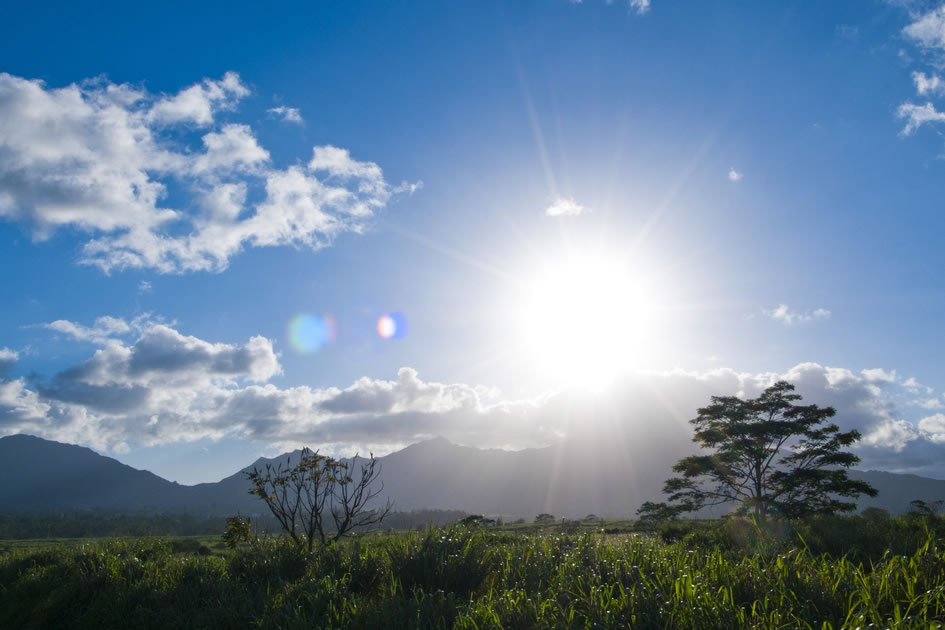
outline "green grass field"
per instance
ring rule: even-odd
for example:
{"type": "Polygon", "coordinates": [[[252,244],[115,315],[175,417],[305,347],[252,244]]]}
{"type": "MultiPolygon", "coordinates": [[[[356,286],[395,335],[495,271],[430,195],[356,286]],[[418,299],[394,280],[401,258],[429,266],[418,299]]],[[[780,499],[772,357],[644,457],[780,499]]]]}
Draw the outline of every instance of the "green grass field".
{"type": "MultiPolygon", "coordinates": [[[[575,534],[560,533],[560,525],[535,532],[534,527],[510,526],[493,529],[456,527],[416,533],[371,534],[307,556],[276,538],[264,541],[256,548],[225,549],[215,537],[0,542],[0,628],[639,628],[832,628],[881,627],[936,628],[945,623],[945,541],[930,526],[911,523],[914,549],[907,555],[884,553],[869,561],[855,561],[848,555],[819,554],[799,543],[796,535],[780,539],[764,534],[737,539],[717,524],[689,525],[679,542],[665,543],[681,532],[665,529],[657,535],[603,534],[617,524],[582,524],[575,534]]],[[[807,529],[807,537],[818,538],[816,527],[807,529]]],[[[849,527],[847,534],[866,535],[849,527]]]]}

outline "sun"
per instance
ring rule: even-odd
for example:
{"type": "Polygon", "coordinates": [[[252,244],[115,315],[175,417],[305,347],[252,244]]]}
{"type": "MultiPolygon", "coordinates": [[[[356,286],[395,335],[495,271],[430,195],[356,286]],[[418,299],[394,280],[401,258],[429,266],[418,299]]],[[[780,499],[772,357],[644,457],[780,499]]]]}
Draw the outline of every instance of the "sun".
{"type": "Polygon", "coordinates": [[[559,382],[586,388],[605,387],[621,372],[647,358],[651,351],[657,323],[654,318],[655,295],[644,279],[619,258],[585,255],[545,266],[524,284],[520,305],[520,341],[534,369],[559,382]]]}

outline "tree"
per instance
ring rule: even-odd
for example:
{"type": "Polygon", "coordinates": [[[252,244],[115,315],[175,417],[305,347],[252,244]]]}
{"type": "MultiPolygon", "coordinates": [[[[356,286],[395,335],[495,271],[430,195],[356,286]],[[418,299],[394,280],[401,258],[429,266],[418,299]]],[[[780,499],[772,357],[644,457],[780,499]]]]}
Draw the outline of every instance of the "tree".
{"type": "Polygon", "coordinates": [[[380,469],[373,455],[357,470],[359,456],[355,456],[350,462],[336,460],[304,448],[296,466],[291,466],[291,458],[284,464],[267,464],[264,471],[256,469],[245,473],[254,487],[249,491],[263,500],[283,529],[300,549],[305,548],[311,552],[316,541],[322,545],[336,541],[356,530],[380,523],[393,507],[389,501],[375,509],[369,509],[369,504],[383,492],[383,483],[377,488],[372,487],[379,481],[380,469]]]}
{"type": "Polygon", "coordinates": [[[541,513],[535,517],[535,523],[540,524],[549,524],[555,522],[555,518],[552,514],[546,513],[541,513]]]}
{"type": "Polygon", "coordinates": [[[707,506],[736,503],[743,511],[751,511],[759,520],[774,514],[792,518],[855,510],[855,502],[842,500],[862,495],[876,496],[877,491],[866,482],[849,479],[847,470],[860,461],[855,454],[843,450],[861,437],[857,430],[842,432],[836,424],[824,424],[837,413],[832,407],[793,404],[801,399],[789,382],[780,381],[766,389],[756,400],[713,396],[710,405],[698,410],[698,416],[689,422],[696,428],[693,441],[715,452],[682,458],[672,469],[681,476],[668,479],[663,487],[670,503],[647,503],[637,512],[644,518],[658,516],[670,517],[687,512],[695,512],[707,506]]]}
{"type": "Polygon", "coordinates": [[[239,544],[245,543],[256,549],[258,538],[249,519],[244,520],[240,515],[226,518],[224,534],[222,536],[223,541],[226,546],[231,549],[235,549],[239,544]]]}
{"type": "Polygon", "coordinates": [[[930,503],[920,499],[917,499],[910,501],[910,509],[907,515],[914,517],[934,517],[945,505],[945,501],[941,500],[936,500],[930,503]]]}

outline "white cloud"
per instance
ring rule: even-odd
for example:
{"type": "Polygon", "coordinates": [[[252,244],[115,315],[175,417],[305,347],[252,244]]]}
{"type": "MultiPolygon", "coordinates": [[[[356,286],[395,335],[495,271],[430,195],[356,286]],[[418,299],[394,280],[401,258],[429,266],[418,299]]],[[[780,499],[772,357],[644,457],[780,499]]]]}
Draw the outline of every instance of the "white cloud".
{"type": "Polygon", "coordinates": [[[396,194],[415,191],[419,184],[389,185],[378,165],[353,159],[346,150],[331,146],[315,147],[309,167],[272,168],[269,155],[247,125],[217,121],[220,112],[232,110],[250,92],[235,73],[228,73],[219,81],[207,79],[170,96],[154,96],[139,88],[98,80],[56,88],[3,73],[0,79],[0,218],[31,225],[35,238],[44,239],[60,228],[71,227],[90,234],[79,261],[109,271],[125,268],[150,268],[167,273],[223,270],[235,254],[248,247],[285,246],[326,247],[342,232],[363,232],[372,216],[396,194]],[[182,128],[209,127],[196,147],[189,147],[180,132],[182,128]],[[185,192],[180,207],[170,207],[165,201],[171,183],[185,192]]]}
{"type": "Polygon", "coordinates": [[[93,325],[88,327],[66,320],[58,320],[41,325],[46,328],[69,336],[78,341],[86,341],[98,344],[102,344],[114,337],[126,334],[132,331],[132,326],[123,319],[109,316],[104,316],[96,319],[93,325]]]}
{"type": "Polygon", "coordinates": [[[918,424],[919,430],[924,438],[936,444],[945,444],[945,414],[939,413],[921,419],[918,424]]]}
{"type": "Polygon", "coordinates": [[[743,173],[736,171],[734,167],[728,172],[728,179],[733,182],[739,182],[743,177],[743,173]]]}
{"type": "Polygon", "coordinates": [[[139,293],[147,293],[152,291],[152,285],[149,281],[145,280],[141,280],[138,285],[138,289],[139,293]]]}
{"type": "Polygon", "coordinates": [[[147,120],[167,124],[174,124],[184,122],[190,122],[200,125],[208,125],[212,123],[216,112],[235,108],[236,102],[250,94],[250,90],[242,82],[236,72],[227,72],[221,81],[208,79],[182,90],[176,95],[159,99],[148,111],[147,120]]]}
{"type": "Polygon", "coordinates": [[[928,76],[923,72],[913,72],[912,75],[918,94],[923,96],[928,95],[945,95],[945,82],[937,75],[928,76]]]}
{"type": "Polygon", "coordinates": [[[269,161],[269,154],[266,150],[259,146],[249,127],[241,124],[229,124],[224,126],[220,132],[212,132],[203,136],[202,140],[206,150],[203,154],[199,155],[194,162],[192,172],[197,175],[210,171],[234,171],[247,170],[251,171],[269,161]]]}
{"type": "Polygon", "coordinates": [[[895,452],[900,453],[912,441],[918,437],[918,433],[912,424],[904,420],[886,420],[865,435],[862,440],[864,444],[875,447],[891,449],[895,452]]]}
{"type": "Polygon", "coordinates": [[[929,49],[945,49],[945,4],[924,14],[919,16],[911,23],[904,28],[903,32],[923,47],[929,49]]]}
{"type": "Polygon", "coordinates": [[[822,308],[818,308],[812,311],[800,312],[791,310],[786,304],[780,304],[776,308],[769,310],[763,310],[763,313],[775,321],[779,321],[789,326],[798,323],[805,323],[819,319],[827,319],[832,315],[830,311],[822,308]]]}
{"type": "Polygon", "coordinates": [[[945,409],[945,405],[941,401],[936,398],[930,398],[926,399],[915,401],[914,405],[928,410],[945,409]]]}
{"type": "Polygon", "coordinates": [[[0,381],[0,435],[23,432],[108,449],[227,437],[256,440],[268,444],[304,443],[325,448],[329,452],[347,452],[355,445],[381,454],[418,440],[439,435],[470,445],[518,447],[546,445],[561,438],[580,439],[591,433],[669,442],[683,455],[690,447],[691,429],[688,422],[712,395],[756,396],[779,378],[793,382],[806,402],[834,406],[839,411],[834,420],[843,430],[858,429],[866,436],[858,451],[867,466],[945,474],[943,415],[920,419],[917,426],[901,417],[895,404],[905,391],[893,378],[894,370],[856,371],[804,362],[783,373],[745,373],[723,367],[695,373],[681,370],[631,374],[601,393],[591,394],[574,391],[549,392],[530,398],[509,398],[494,388],[425,380],[412,368],[402,368],[392,380],[363,377],[345,387],[278,387],[270,381],[283,371],[271,340],[256,336],[243,343],[210,342],[184,334],[165,324],[149,323],[134,331],[134,339],[107,338],[89,358],[29,387],[24,379],[0,381]]]}
{"type": "Polygon", "coordinates": [[[945,112],[939,112],[930,101],[924,105],[917,105],[910,103],[905,103],[899,106],[897,110],[897,117],[902,118],[906,118],[907,122],[901,133],[904,135],[910,135],[914,133],[916,129],[927,123],[934,123],[945,122],[945,112]]]}
{"type": "Polygon", "coordinates": [[[546,216],[558,217],[559,216],[578,216],[589,209],[577,203],[573,199],[567,198],[557,198],[545,211],[546,216]]]}
{"type": "Polygon", "coordinates": [[[284,122],[290,122],[299,124],[304,123],[299,110],[300,109],[283,106],[268,109],[267,112],[281,118],[284,122]]]}
{"type": "Polygon", "coordinates": [[[870,369],[865,369],[861,372],[865,380],[872,383],[875,382],[892,383],[897,380],[896,370],[888,371],[882,368],[872,368],[870,369]]]}

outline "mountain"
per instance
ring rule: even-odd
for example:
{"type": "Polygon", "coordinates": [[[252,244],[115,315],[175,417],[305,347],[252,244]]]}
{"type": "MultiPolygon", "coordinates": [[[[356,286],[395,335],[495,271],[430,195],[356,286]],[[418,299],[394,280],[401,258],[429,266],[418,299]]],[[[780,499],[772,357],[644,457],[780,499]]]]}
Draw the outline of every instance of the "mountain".
{"type": "Polygon", "coordinates": [[[130,511],[148,508],[174,511],[187,487],[164,479],[150,472],[135,469],[110,458],[102,456],[88,448],[51,441],[27,435],[13,435],[0,439],[0,511],[10,511],[96,509],[130,511]]]}
{"type": "MultiPolygon", "coordinates": [[[[671,430],[650,432],[645,440],[632,436],[572,441],[549,447],[511,451],[460,446],[440,438],[414,444],[379,459],[385,498],[392,498],[396,510],[431,509],[456,509],[468,512],[528,518],[542,512],[571,517],[594,513],[602,516],[631,517],[642,501],[659,498],[663,480],[669,475],[669,464],[686,453],[674,453],[675,434],[671,430]]],[[[208,515],[255,514],[264,510],[261,502],[249,493],[244,471],[297,459],[297,452],[259,460],[219,482],[185,486],[133,468],[86,448],[23,435],[0,437],[0,512],[98,510],[117,512],[186,512],[208,515]]],[[[868,481],[881,492],[877,498],[863,498],[859,507],[879,506],[897,514],[908,510],[910,499],[930,501],[945,498],[945,481],[878,471],[851,471],[851,477],[868,481]]]]}

